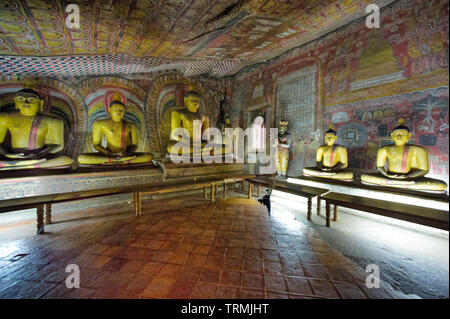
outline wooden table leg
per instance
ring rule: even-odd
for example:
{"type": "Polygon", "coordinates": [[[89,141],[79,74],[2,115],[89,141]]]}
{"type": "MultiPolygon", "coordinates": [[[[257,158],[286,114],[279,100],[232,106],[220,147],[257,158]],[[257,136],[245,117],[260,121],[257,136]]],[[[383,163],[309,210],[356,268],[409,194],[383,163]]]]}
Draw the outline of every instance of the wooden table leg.
{"type": "Polygon", "coordinates": [[[257,195],[259,199],[260,196],[260,185],[258,185],[257,188],[257,195]]]}
{"type": "Polygon", "coordinates": [[[52,208],[51,203],[46,203],[44,207],[45,213],[45,224],[47,225],[52,224],[52,208]]]}
{"type": "Polygon", "coordinates": [[[211,196],[210,201],[213,202],[214,202],[215,188],[214,190],[215,186],[214,184],[211,184],[211,196]]]}
{"type": "Polygon", "coordinates": [[[331,222],[330,219],[330,205],[329,201],[326,200],[326,227],[330,227],[331,222]]]}
{"type": "Polygon", "coordinates": [[[44,224],[44,206],[43,204],[36,206],[37,222],[37,234],[43,234],[45,233],[44,224]]]}
{"type": "Polygon", "coordinates": [[[333,218],[333,221],[337,221],[338,217],[338,207],[335,203],[334,208],[334,209],[333,216],[334,214],[333,218]]]}
{"type": "Polygon", "coordinates": [[[310,197],[308,197],[307,212],[307,220],[310,221],[311,221],[312,209],[312,198],[310,197]]]}
{"type": "Polygon", "coordinates": [[[254,185],[249,182],[248,189],[248,198],[250,199],[252,196],[253,186],[254,185]]]}
{"type": "Polygon", "coordinates": [[[134,205],[134,211],[136,216],[141,216],[142,212],[141,211],[141,196],[140,192],[135,192],[133,193],[134,195],[133,199],[134,205]]]}
{"type": "Polygon", "coordinates": [[[227,199],[226,198],[226,184],[224,181],[223,186],[223,200],[227,199]]]}
{"type": "Polygon", "coordinates": [[[207,199],[207,185],[205,185],[204,188],[204,199],[207,199]]]}
{"type": "Polygon", "coordinates": [[[317,196],[317,215],[320,216],[321,210],[321,200],[320,196],[317,196]]]}

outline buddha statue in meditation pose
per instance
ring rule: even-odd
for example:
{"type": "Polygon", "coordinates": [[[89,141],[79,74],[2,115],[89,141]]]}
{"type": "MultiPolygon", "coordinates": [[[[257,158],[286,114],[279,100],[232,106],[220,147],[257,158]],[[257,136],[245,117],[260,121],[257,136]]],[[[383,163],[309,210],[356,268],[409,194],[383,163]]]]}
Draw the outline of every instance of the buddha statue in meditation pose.
{"type": "Polygon", "coordinates": [[[361,177],[362,182],[368,184],[410,189],[417,190],[442,191],[447,188],[446,183],[442,181],[424,177],[428,172],[429,168],[428,161],[428,154],[426,149],[421,146],[406,144],[411,137],[410,129],[404,125],[404,120],[399,118],[398,125],[391,133],[391,139],[396,144],[383,147],[378,150],[376,166],[379,174],[363,174],[361,177]]]}
{"type": "Polygon", "coordinates": [[[19,112],[0,113],[0,170],[40,168],[60,168],[72,165],[73,159],[67,156],[61,156],[57,154],[64,149],[64,125],[63,120],[53,116],[41,113],[43,111],[44,101],[37,92],[31,89],[22,89],[14,96],[15,107],[19,112]],[[9,131],[10,138],[10,147],[5,145],[6,136],[9,131]]]}
{"type": "Polygon", "coordinates": [[[288,168],[289,156],[289,151],[291,144],[291,136],[287,131],[288,121],[280,120],[279,124],[278,139],[278,146],[276,150],[276,173],[278,177],[282,178],[286,178],[288,168]]]}
{"type": "Polygon", "coordinates": [[[133,124],[123,119],[125,114],[125,106],[121,100],[120,96],[117,92],[111,101],[108,109],[109,119],[96,120],[93,124],[93,146],[99,153],[87,153],[81,154],[78,158],[78,162],[83,165],[112,165],[135,164],[147,163],[153,160],[153,155],[150,153],[137,153],[136,150],[138,146],[138,136],[137,127],[133,124]],[[102,146],[102,138],[106,136],[106,147],[102,146]]]}
{"type": "Polygon", "coordinates": [[[327,130],[324,138],[326,144],[319,147],[316,153],[316,167],[304,168],[303,171],[303,175],[310,176],[333,179],[349,181],[353,180],[353,173],[346,171],[348,163],[347,151],[345,147],[336,144],[337,134],[331,124],[328,130],[327,130]]]}
{"type": "MultiPolygon", "coordinates": [[[[195,134],[201,139],[203,133],[209,126],[209,120],[207,116],[199,114],[198,110],[201,103],[201,97],[195,90],[190,90],[184,94],[184,108],[172,111],[171,115],[170,138],[169,144],[167,149],[170,154],[182,155],[183,149],[189,150],[189,156],[200,156],[206,151],[204,148],[206,142],[202,141],[197,150],[194,146],[194,130],[198,130],[195,134]],[[193,125],[195,120],[199,121],[200,126],[193,125]],[[184,129],[181,135],[179,129],[184,129]]],[[[210,154],[212,149],[206,152],[210,154]]]]}

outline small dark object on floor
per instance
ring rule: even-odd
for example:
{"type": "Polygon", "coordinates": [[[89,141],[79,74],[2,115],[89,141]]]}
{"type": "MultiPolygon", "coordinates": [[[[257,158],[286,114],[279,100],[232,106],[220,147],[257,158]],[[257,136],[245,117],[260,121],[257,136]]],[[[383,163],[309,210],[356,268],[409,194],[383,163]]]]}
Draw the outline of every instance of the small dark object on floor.
{"type": "Polygon", "coordinates": [[[263,199],[258,199],[258,203],[259,202],[267,207],[269,216],[270,216],[271,210],[270,194],[266,195],[265,195],[261,198],[263,199]]]}

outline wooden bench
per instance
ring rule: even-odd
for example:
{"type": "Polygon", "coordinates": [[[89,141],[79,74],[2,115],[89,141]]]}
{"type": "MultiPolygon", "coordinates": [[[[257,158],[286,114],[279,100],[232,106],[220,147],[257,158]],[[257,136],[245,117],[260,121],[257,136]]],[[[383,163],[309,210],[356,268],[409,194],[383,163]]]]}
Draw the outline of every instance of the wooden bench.
{"type": "Polygon", "coordinates": [[[226,200],[226,186],[228,183],[242,181],[248,178],[254,177],[255,175],[244,174],[246,175],[233,176],[211,180],[204,181],[198,182],[193,182],[167,186],[159,186],[141,189],[134,192],[133,203],[134,201],[134,211],[137,217],[142,214],[141,207],[141,196],[151,194],[159,194],[176,192],[190,190],[203,189],[204,194],[204,198],[207,199],[207,190],[209,186],[211,188],[210,195],[210,201],[214,202],[218,184],[219,185],[223,185],[223,194],[222,198],[226,200]]]}
{"type": "MultiPolygon", "coordinates": [[[[320,209],[320,200],[321,196],[330,191],[327,189],[314,187],[301,185],[296,184],[285,181],[264,177],[258,177],[256,178],[249,178],[245,180],[249,182],[249,188],[248,197],[251,198],[253,193],[253,185],[258,185],[258,198],[260,195],[260,186],[265,187],[270,189],[288,193],[302,197],[306,197],[308,201],[307,206],[307,217],[308,221],[311,221],[312,211],[312,199],[317,196],[318,212],[320,209]]],[[[264,200],[269,201],[267,207],[270,216],[270,193],[264,200]]]]}
{"type": "MultiPolygon", "coordinates": [[[[203,188],[206,196],[207,187],[211,187],[211,202],[214,198],[216,185],[242,180],[256,175],[248,174],[220,174],[215,179],[199,177],[200,181],[183,179],[180,183],[176,178],[165,182],[157,169],[145,170],[126,170],[114,172],[98,172],[92,173],[51,175],[0,179],[0,213],[26,209],[35,208],[37,219],[37,234],[44,234],[44,224],[52,224],[52,204],[78,200],[122,194],[133,193],[134,213],[138,216],[142,215],[141,204],[141,194],[156,194],[198,189],[203,188]]],[[[226,187],[224,187],[224,199],[226,196],[226,187]]]]}
{"type": "Polygon", "coordinates": [[[424,207],[423,207],[400,203],[395,203],[388,201],[357,196],[339,193],[331,192],[320,197],[326,201],[326,226],[330,228],[331,222],[330,205],[333,204],[335,208],[334,211],[334,219],[337,220],[337,206],[340,206],[363,211],[384,216],[432,227],[449,231],[449,212],[447,211],[424,207]]]}

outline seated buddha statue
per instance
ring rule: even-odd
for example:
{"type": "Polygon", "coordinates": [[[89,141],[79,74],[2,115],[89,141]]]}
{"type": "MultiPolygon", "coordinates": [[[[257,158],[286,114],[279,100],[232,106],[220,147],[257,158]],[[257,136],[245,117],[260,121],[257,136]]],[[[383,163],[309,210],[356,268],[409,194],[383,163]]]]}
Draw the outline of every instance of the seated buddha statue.
{"type": "Polygon", "coordinates": [[[125,114],[125,106],[121,100],[120,96],[117,92],[110,103],[108,110],[110,118],[107,119],[97,120],[93,123],[93,130],[92,134],[93,142],[93,146],[99,153],[87,153],[81,154],[78,158],[78,162],[83,165],[113,165],[136,164],[147,163],[152,161],[153,157],[152,153],[137,153],[138,141],[138,136],[137,127],[133,124],[123,119],[125,114]],[[106,136],[106,147],[102,146],[102,138],[106,136]]]}
{"type": "Polygon", "coordinates": [[[169,155],[187,155],[183,152],[188,152],[189,157],[193,156],[194,157],[205,155],[214,155],[214,151],[218,147],[222,154],[227,154],[228,149],[226,145],[222,143],[208,143],[204,140],[202,140],[202,135],[205,130],[209,128],[209,120],[207,116],[199,114],[198,110],[201,102],[201,97],[195,90],[189,90],[184,96],[184,108],[172,111],[170,125],[170,140],[167,148],[169,155]],[[196,135],[201,141],[197,147],[193,142],[196,135]],[[196,119],[200,125],[193,125],[196,119]],[[194,130],[197,130],[196,134],[194,134],[194,130]]]}
{"type": "Polygon", "coordinates": [[[303,175],[316,177],[333,179],[349,181],[353,180],[353,173],[346,171],[348,163],[347,151],[345,147],[336,144],[337,134],[331,124],[328,130],[327,130],[324,138],[326,144],[319,147],[316,153],[316,167],[304,168],[303,171],[303,175]]]}
{"type": "Polygon", "coordinates": [[[447,184],[442,181],[424,177],[428,172],[429,168],[428,161],[428,154],[426,149],[418,145],[406,144],[411,137],[410,129],[404,125],[404,120],[399,118],[398,125],[391,133],[391,139],[396,144],[383,147],[378,150],[376,166],[379,174],[363,174],[361,177],[362,182],[367,184],[396,187],[417,190],[442,191],[447,188],[447,184]]]}
{"type": "Polygon", "coordinates": [[[0,113],[0,170],[43,168],[60,168],[72,165],[73,159],[67,156],[61,156],[57,154],[64,149],[64,125],[63,120],[53,116],[41,113],[44,105],[44,100],[40,97],[38,93],[31,89],[22,89],[14,96],[15,107],[19,112],[0,113]],[[4,145],[8,131],[10,135],[10,147],[4,145]]]}

